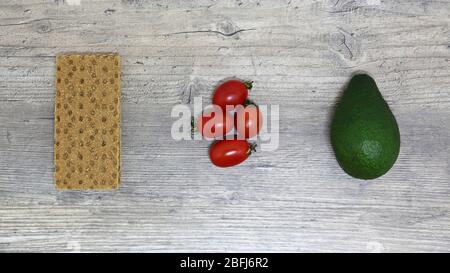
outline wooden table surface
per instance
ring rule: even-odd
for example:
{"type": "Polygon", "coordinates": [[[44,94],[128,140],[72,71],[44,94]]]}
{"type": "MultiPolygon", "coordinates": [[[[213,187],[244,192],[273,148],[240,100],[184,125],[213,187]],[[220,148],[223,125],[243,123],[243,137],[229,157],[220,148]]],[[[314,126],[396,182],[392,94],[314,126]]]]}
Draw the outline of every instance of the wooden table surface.
{"type": "Polygon", "coordinates": [[[109,1],[64,0],[1,0],[0,5],[0,251],[232,251],[345,252],[450,251],[450,1],[406,0],[343,0],[317,1],[283,0],[167,1],[133,0],[109,1]],[[53,127],[55,55],[64,52],[119,52],[123,58],[122,93],[122,187],[116,191],[55,191],[53,181],[53,127]],[[231,76],[254,80],[255,84],[251,97],[260,104],[280,105],[280,142],[277,151],[259,151],[242,165],[229,169],[218,169],[211,164],[207,155],[208,141],[174,141],[169,133],[175,119],[170,116],[173,105],[192,102],[193,97],[202,96],[207,103],[217,82],[231,76]],[[373,75],[399,123],[402,141],[401,151],[397,163],[387,175],[374,181],[355,180],[345,174],[338,165],[329,142],[328,129],[333,108],[351,74],[362,69],[373,75]]]}

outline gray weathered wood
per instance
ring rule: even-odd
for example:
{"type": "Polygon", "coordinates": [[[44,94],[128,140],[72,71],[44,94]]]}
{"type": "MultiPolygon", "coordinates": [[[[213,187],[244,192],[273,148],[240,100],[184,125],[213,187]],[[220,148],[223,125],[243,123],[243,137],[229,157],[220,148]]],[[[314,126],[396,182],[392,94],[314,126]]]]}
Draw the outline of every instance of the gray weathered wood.
{"type": "Polygon", "coordinates": [[[407,0],[315,1],[286,0],[248,1],[235,0],[160,1],[134,0],[112,1],[82,1],[80,6],[67,5],[70,1],[31,0],[21,1],[1,0],[0,5],[0,251],[359,251],[450,251],[450,1],[407,0]],[[53,185],[53,128],[54,54],[70,51],[118,51],[123,57],[123,107],[122,187],[115,192],[91,192],[55,191],[53,185]],[[194,96],[209,98],[216,82],[231,76],[255,80],[252,98],[262,104],[280,105],[280,146],[275,152],[258,152],[242,165],[229,169],[217,169],[209,163],[206,141],[175,141],[170,137],[171,110],[174,105],[187,102],[194,96]],[[334,104],[351,73],[359,70],[369,71],[375,78],[398,120],[402,136],[401,154],[396,165],[386,176],[371,182],[358,181],[344,174],[337,164],[328,140],[327,128],[334,104]]]}

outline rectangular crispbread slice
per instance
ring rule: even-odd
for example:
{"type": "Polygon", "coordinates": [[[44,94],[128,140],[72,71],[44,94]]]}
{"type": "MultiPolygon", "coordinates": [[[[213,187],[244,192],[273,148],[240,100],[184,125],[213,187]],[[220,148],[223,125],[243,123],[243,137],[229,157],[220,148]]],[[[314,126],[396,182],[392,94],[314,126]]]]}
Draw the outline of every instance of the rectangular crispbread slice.
{"type": "Polygon", "coordinates": [[[67,55],[58,55],[56,61],[55,129],[54,159],[55,167],[55,184],[57,189],[117,189],[120,183],[120,149],[121,145],[120,120],[120,56],[116,54],[69,54],[67,55]]]}

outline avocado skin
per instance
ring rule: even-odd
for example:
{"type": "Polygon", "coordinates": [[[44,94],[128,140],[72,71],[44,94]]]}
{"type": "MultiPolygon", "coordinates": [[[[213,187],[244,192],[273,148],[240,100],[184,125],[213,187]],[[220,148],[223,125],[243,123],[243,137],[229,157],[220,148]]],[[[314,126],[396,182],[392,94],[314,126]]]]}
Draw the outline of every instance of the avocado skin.
{"type": "Polygon", "coordinates": [[[359,74],[352,77],[337,106],[331,126],[331,142],[338,162],[345,172],[351,176],[356,178],[365,180],[378,178],[388,172],[394,164],[398,156],[400,149],[400,132],[395,118],[386,102],[383,98],[374,80],[368,74],[359,74]]]}

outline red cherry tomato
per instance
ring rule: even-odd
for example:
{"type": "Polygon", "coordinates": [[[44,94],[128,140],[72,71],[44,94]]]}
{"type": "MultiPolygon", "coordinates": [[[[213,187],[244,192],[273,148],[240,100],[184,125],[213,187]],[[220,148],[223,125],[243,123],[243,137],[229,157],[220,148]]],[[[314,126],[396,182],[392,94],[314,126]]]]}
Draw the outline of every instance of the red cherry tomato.
{"type": "Polygon", "coordinates": [[[257,106],[253,105],[249,105],[244,107],[238,107],[235,116],[235,127],[237,132],[241,137],[248,138],[252,138],[258,134],[263,124],[263,119],[262,114],[257,106]]]}
{"type": "Polygon", "coordinates": [[[219,138],[229,133],[234,127],[234,119],[232,115],[224,111],[220,108],[216,106],[209,110],[202,113],[198,120],[197,127],[198,125],[198,131],[206,138],[219,138]]]}
{"type": "Polygon", "coordinates": [[[256,147],[245,140],[231,139],[227,139],[225,140],[218,141],[211,145],[209,152],[210,158],[213,164],[219,167],[229,167],[237,165],[241,163],[246,160],[251,153],[256,147]]]}
{"type": "Polygon", "coordinates": [[[244,104],[248,96],[248,90],[252,88],[252,82],[244,82],[237,80],[230,80],[223,83],[217,87],[213,96],[212,103],[219,106],[225,110],[227,105],[233,106],[240,105],[244,104]]]}

